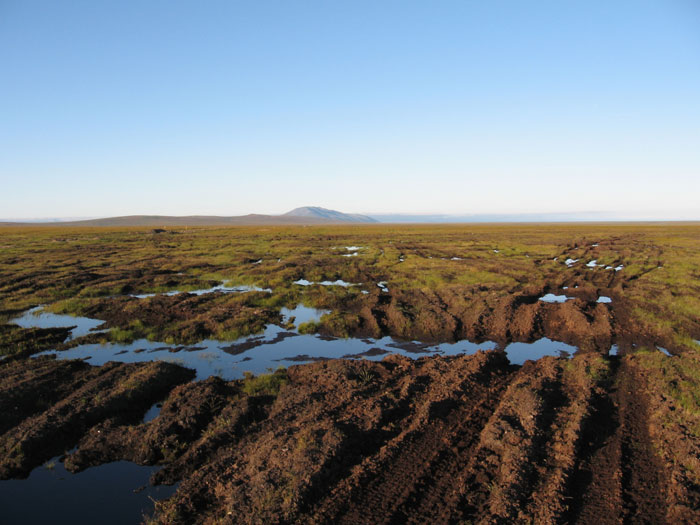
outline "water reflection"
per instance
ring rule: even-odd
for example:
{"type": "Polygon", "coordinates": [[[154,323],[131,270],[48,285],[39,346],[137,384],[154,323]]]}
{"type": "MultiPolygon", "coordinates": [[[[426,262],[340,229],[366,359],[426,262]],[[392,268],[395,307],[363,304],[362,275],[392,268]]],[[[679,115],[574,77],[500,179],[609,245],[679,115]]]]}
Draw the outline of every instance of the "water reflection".
{"type": "Polygon", "coordinates": [[[125,461],[121,461],[90,468],[77,474],[70,474],[57,457],[42,466],[34,469],[26,480],[0,480],[0,520],[3,525],[24,525],[34,523],[69,523],[73,525],[113,525],[141,522],[145,513],[153,512],[154,500],[167,498],[175,492],[177,486],[149,486],[149,478],[160,467],[152,466],[141,466],[125,461]]]}
{"type": "Polygon", "coordinates": [[[25,311],[21,316],[8,321],[23,328],[59,328],[74,327],[71,332],[69,339],[80,337],[95,331],[96,328],[103,324],[103,321],[91,319],[84,317],[75,317],[68,315],[59,315],[43,311],[43,307],[39,306],[25,311]]]}
{"type": "Polygon", "coordinates": [[[551,303],[561,303],[565,302],[570,299],[573,299],[573,297],[569,297],[565,295],[557,295],[549,293],[539,298],[539,302],[540,301],[551,303]]]}
{"type": "MultiPolygon", "coordinates": [[[[196,371],[196,381],[215,375],[227,380],[242,378],[247,371],[259,374],[279,367],[323,359],[354,358],[381,360],[387,353],[396,353],[414,358],[423,355],[449,355],[472,354],[479,350],[493,350],[499,348],[495,342],[487,341],[477,343],[466,340],[441,344],[398,340],[388,336],[376,339],[340,338],[300,333],[298,328],[302,323],[317,322],[330,311],[299,305],[293,309],[282,308],[283,326],[268,325],[262,333],[227,342],[207,339],[192,345],[177,346],[142,339],[127,343],[95,343],[83,344],[64,351],[49,350],[42,354],[56,354],[59,359],[82,359],[94,365],[101,365],[109,361],[129,362],[164,361],[180,364],[196,371]]],[[[575,352],[575,347],[544,338],[532,343],[510,343],[502,349],[513,364],[521,364],[528,359],[536,360],[546,355],[569,356],[575,352]]],[[[66,316],[52,316],[52,326],[66,325],[80,325],[83,333],[87,333],[90,327],[99,326],[100,321],[66,316]]],[[[26,327],[34,320],[37,324],[48,322],[44,316],[32,314],[22,316],[26,327]]]]}

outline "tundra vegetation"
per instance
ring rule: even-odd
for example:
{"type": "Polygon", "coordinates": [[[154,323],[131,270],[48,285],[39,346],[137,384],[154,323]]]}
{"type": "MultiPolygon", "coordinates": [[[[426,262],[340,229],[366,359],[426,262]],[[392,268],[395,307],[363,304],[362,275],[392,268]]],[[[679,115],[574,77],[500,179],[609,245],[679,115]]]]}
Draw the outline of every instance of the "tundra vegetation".
{"type": "Polygon", "coordinates": [[[66,468],[75,471],[118,459],[164,466],[152,478],[153,483],[181,483],[173,496],[157,503],[152,523],[460,523],[697,523],[700,504],[700,225],[691,223],[642,224],[454,225],[408,226],[374,225],[291,227],[109,228],[3,228],[0,238],[0,479],[20,478],[64,452],[66,468]],[[192,344],[207,338],[230,341],[282,322],[281,309],[301,304],[331,312],[298,327],[301,332],[337,337],[393,337],[428,342],[475,341],[530,342],[544,336],[579,348],[573,359],[547,357],[516,367],[499,350],[452,357],[432,356],[414,360],[392,354],[379,362],[344,360],[317,362],[231,382],[215,377],[192,383],[193,372],[171,363],[111,363],[95,368],[84,362],[31,356],[45,349],[65,349],[86,342],[124,342],[145,338],[173,345],[192,344]],[[68,328],[20,328],[10,320],[39,304],[49,311],[105,321],[101,331],[70,339],[68,328]],[[256,287],[247,293],[165,294],[213,288],[222,285],[256,287]],[[164,401],[160,415],[143,423],[143,414],[157,401],[164,401]],[[549,294],[567,296],[561,303],[539,300],[549,294]]]}

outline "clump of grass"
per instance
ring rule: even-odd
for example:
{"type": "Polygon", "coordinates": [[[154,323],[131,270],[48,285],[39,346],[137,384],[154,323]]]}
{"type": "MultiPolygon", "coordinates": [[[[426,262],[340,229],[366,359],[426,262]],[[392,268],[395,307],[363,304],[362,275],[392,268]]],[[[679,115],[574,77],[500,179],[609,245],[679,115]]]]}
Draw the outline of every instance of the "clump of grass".
{"type": "Polygon", "coordinates": [[[378,375],[370,367],[365,365],[360,368],[357,372],[356,376],[356,380],[363,385],[367,385],[371,383],[378,375]]]}
{"type": "Polygon", "coordinates": [[[81,315],[87,307],[91,305],[91,301],[84,298],[73,297],[75,298],[63,299],[44,308],[46,311],[58,314],[81,315]]]}
{"type": "Polygon", "coordinates": [[[283,385],[287,384],[288,380],[286,369],[283,366],[273,372],[268,374],[261,374],[257,376],[250,372],[245,372],[242,388],[243,392],[251,396],[262,395],[271,395],[276,396],[283,385]]]}
{"type": "Polygon", "coordinates": [[[309,321],[299,324],[298,329],[299,333],[304,334],[313,334],[317,333],[321,323],[314,321],[309,321]]]}

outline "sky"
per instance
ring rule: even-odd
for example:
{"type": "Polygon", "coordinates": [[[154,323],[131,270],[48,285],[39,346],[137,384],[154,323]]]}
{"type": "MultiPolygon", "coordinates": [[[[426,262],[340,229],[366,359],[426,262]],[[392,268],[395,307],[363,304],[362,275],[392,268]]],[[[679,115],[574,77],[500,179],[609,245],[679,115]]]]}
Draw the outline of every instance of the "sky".
{"type": "Polygon", "coordinates": [[[0,0],[0,218],[93,217],[138,214],[183,215],[240,215],[250,213],[282,213],[299,206],[314,205],[355,213],[474,214],[609,212],[632,217],[700,219],[700,2],[695,0],[447,1],[265,1],[68,1],[0,0]]]}

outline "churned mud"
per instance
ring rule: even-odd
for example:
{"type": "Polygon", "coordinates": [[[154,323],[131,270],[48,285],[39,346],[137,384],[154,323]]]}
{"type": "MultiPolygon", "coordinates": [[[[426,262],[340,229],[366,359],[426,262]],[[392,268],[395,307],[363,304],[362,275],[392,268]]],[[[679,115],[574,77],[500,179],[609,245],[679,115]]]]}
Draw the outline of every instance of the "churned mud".
{"type": "Polygon", "coordinates": [[[697,491],[683,470],[658,455],[660,440],[678,460],[692,461],[699,448],[673,444],[673,435],[660,429],[659,420],[667,413],[649,393],[653,385],[634,356],[621,358],[582,353],[571,359],[547,357],[515,367],[499,351],[479,352],[470,356],[409,358],[392,354],[379,362],[335,360],[297,366],[267,376],[227,382],[215,377],[200,382],[185,382],[192,376],[184,369],[164,363],[91,367],[79,361],[57,361],[43,357],[2,367],[3,413],[16,415],[3,420],[1,478],[23,476],[44,460],[74,448],[64,460],[70,472],[117,460],[164,465],[152,478],[153,483],[180,483],[174,496],[157,504],[153,523],[692,523],[697,511],[697,491]],[[162,398],[161,412],[149,422],[141,422],[149,405],[162,398]]]}
{"type": "Polygon", "coordinates": [[[0,478],[26,477],[33,468],[71,448],[83,434],[97,424],[110,418],[122,422],[137,421],[149,406],[162,397],[174,386],[193,377],[193,372],[172,364],[161,362],[131,364],[109,363],[101,367],[93,367],[79,361],[56,361],[45,357],[12,362],[0,367],[0,386],[3,414],[1,429],[5,432],[0,436],[0,478]]]}

